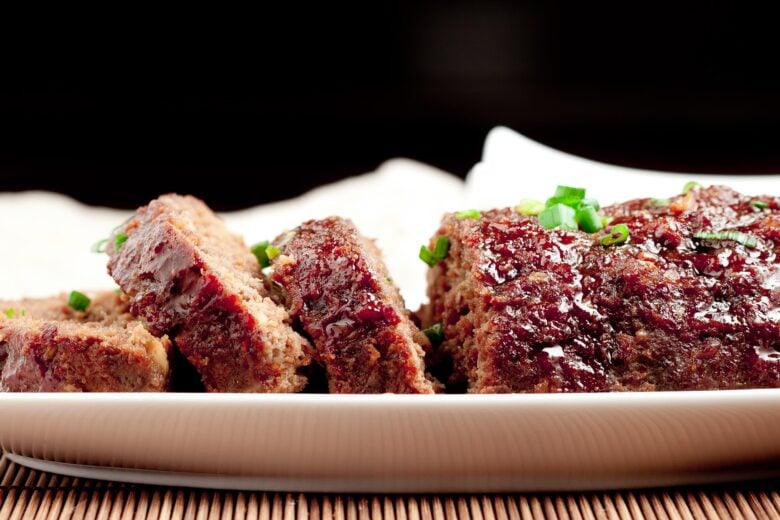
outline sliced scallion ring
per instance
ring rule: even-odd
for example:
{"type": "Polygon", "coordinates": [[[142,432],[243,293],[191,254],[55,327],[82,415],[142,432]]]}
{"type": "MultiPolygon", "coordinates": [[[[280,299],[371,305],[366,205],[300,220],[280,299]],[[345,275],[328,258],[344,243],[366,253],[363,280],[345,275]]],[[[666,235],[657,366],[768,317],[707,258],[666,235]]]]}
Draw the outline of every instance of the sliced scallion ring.
{"type": "Polygon", "coordinates": [[[576,231],[578,227],[576,219],[576,212],[571,206],[559,203],[545,209],[540,213],[538,217],[540,225],[546,229],[558,229],[570,231],[576,231]]]}
{"type": "Polygon", "coordinates": [[[740,244],[748,248],[755,248],[758,244],[758,240],[756,237],[734,230],[726,230],[717,232],[709,231],[702,231],[696,232],[693,236],[697,239],[709,241],[732,241],[740,244]]]}
{"type": "Polygon", "coordinates": [[[523,199],[515,208],[516,212],[522,215],[531,216],[535,216],[542,212],[545,208],[545,204],[540,201],[532,199],[523,199]]]}
{"type": "Polygon", "coordinates": [[[617,224],[611,227],[607,235],[603,236],[600,241],[601,244],[606,247],[623,243],[627,241],[630,235],[630,231],[626,224],[617,224]]]}
{"type": "Polygon", "coordinates": [[[426,335],[433,346],[437,346],[443,342],[444,338],[443,327],[439,322],[433,325],[422,330],[422,332],[426,335]]]}
{"type": "Polygon", "coordinates": [[[460,211],[455,214],[458,219],[470,218],[471,219],[478,219],[481,217],[481,213],[478,210],[473,209],[460,211]]]}
{"type": "Polygon", "coordinates": [[[589,205],[587,206],[583,206],[576,211],[576,221],[579,225],[580,229],[588,233],[594,233],[601,230],[603,227],[601,220],[601,218],[594,207],[589,205]]]}
{"type": "Polygon", "coordinates": [[[683,188],[682,193],[684,195],[688,194],[692,189],[704,187],[699,183],[695,181],[690,181],[685,184],[683,188]]]}
{"type": "Polygon", "coordinates": [[[435,266],[446,258],[450,247],[449,238],[445,236],[439,236],[436,241],[433,249],[432,250],[423,245],[420,250],[419,254],[419,258],[424,262],[431,267],[435,266]]]}
{"type": "Polygon", "coordinates": [[[91,302],[90,298],[84,294],[78,291],[72,291],[69,296],[67,303],[68,306],[77,311],[85,311],[89,306],[91,302]]]}

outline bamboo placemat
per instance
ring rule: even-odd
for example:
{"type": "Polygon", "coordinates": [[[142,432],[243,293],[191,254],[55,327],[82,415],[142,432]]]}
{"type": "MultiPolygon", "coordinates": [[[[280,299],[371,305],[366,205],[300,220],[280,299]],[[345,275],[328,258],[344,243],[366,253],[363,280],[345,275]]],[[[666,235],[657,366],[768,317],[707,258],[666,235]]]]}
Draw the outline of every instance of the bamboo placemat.
{"type": "Polygon", "coordinates": [[[711,518],[747,519],[780,518],[780,481],[763,481],[725,486],[663,490],[560,494],[542,494],[413,496],[409,495],[367,496],[218,491],[133,485],[65,477],[29,469],[10,462],[3,456],[0,460],[0,520],[33,519],[205,519],[209,518],[232,519],[290,520],[319,519],[352,520],[503,520],[548,518],[553,519],[678,519],[711,518]]]}

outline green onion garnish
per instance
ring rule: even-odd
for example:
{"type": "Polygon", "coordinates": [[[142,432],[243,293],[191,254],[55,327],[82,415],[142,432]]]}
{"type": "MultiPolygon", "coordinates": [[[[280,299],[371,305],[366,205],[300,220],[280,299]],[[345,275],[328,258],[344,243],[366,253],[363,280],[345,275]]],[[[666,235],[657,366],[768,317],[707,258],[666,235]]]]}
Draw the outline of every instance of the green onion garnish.
{"type": "Polygon", "coordinates": [[[585,205],[580,207],[576,212],[575,218],[581,229],[588,233],[594,233],[601,230],[603,226],[601,222],[601,218],[594,207],[589,205],[585,205]]]}
{"type": "Polygon", "coordinates": [[[649,201],[649,205],[652,207],[667,207],[671,204],[671,200],[668,198],[656,198],[649,201]]]}
{"type": "Polygon", "coordinates": [[[433,325],[422,330],[422,331],[428,338],[433,346],[437,346],[443,342],[444,338],[443,327],[439,322],[433,325]]]}
{"type": "Polygon", "coordinates": [[[86,295],[78,291],[72,291],[69,296],[67,303],[68,306],[77,311],[85,311],[88,307],[92,301],[86,295]]]}
{"type": "Polygon", "coordinates": [[[610,224],[614,219],[614,217],[608,216],[601,216],[601,220],[602,228],[604,228],[610,224]]]}
{"type": "Polygon", "coordinates": [[[262,269],[270,266],[269,256],[268,258],[267,250],[269,246],[269,241],[262,241],[252,246],[251,250],[257,259],[262,269]]]}
{"type": "Polygon", "coordinates": [[[522,199],[519,204],[515,207],[515,211],[520,214],[528,216],[535,216],[542,212],[545,208],[545,204],[540,201],[532,199],[522,199]]]}
{"type": "Polygon", "coordinates": [[[558,229],[570,231],[576,231],[578,227],[575,215],[575,210],[569,206],[561,203],[558,203],[546,209],[540,213],[538,217],[540,225],[546,229],[558,229]]]}
{"type": "Polygon", "coordinates": [[[762,201],[756,200],[754,200],[750,202],[751,206],[756,208],[759,209],[768,209],[770,205],[762,201]]]}
{"type": "Polygon", "coordinates": [[[616,224],[610,228],[609,233],[601,238],[600,243],[604,246],[610,246],[624,243],[629,237],[630,232],[626,224],[616,224]]]}
{"type": "Polygon", "coordinates": [[[693,236],[698,239],[713,241],[723,241],[728,240],[736,242],[748,248],[754,248],[758,245],[758,241],[756,237],[734,230],[728,230],[717,232],[704,231],[696,232],[693,236]]]}
{"type": "Polygon", "coordinates": [[[433,250],[432,250],[423,245],[420,250],[419,254],[419,258],[424,262],[431,267],[435,266],[446,258],[450,245],[448,237],[444,236],[437,237],[433,250]]]}
{"type": "Polygon", "coordinates": [[[106,246],[108,242],[108,239],[102,239],[91,246],[91,251],[94,253],[104,253],[106,250],[106,246]]]}
{"type": "Polygon", "coordinates": [[[472,209],[468,210],[458,211],[455,216],[459,219],[469,218],[472,219],[478,219],[481,217],[481,213],[478,210],[472,209]]]}
{"type": "Polygon", "coordinates": [[[692,189],[696,188],[700,188],[703,186],[699,183],[694,181],[690,181],[685,184],[683,188],[682,193],[684,195],[690,192],[692,189]]]}
{"type": "Polygon", "coordinates": [[[562,204],[570,207],[576,209],[579,207],[585,196],[586,190],[583,188],[579,188],[559,185],[556,189],[555,194],[545,202],[545,207],[549,208],[557,204],[562,204]]]}
{"type": "Polygon", "coordinates": [[[595,211],[599,211],[600,209],[600,205],[598,201],[598,200],[591,198],[585,198],[580,201],[578,208],[586,207],[587,206],[591,207],[595,209],[595,211]]]}
{"type": "Polygon", "coordinates": [[[554,197],[567,198],[576,198],[577,200],[581,200],[585,197],[586,191],[584,188],[566,186],[564,185],[558,185],[555,192],[554,197]]]}
{"type": "Polygon", "coordinates": [[[114,250],[119,251],[124,243],[127,241],[128,237],[125,233],[121,233],[117,235],[116,236],[114,242],[114,250]]]}
{"type": "Polygon", "coordinates": [[[13,308],[9,308],[5,311],[5,315],[9,318],[12,318],[15,312],[15,309],[13,308]]]}
{"type": "Polygon", "coordinates": [[[269,261],[281,254],[281,250],[277,247],[272,245],[269,245],[266,249],[266,254],[268,258],[269,261]]]}

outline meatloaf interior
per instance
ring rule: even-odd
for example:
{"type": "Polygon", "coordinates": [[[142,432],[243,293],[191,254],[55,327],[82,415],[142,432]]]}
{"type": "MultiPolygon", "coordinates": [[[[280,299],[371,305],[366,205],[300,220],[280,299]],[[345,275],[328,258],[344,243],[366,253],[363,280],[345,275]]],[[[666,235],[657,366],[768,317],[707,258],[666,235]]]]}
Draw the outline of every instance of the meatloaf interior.
{"type": "Polygon", "coordinates": [[[307,380],[298,370],[310,363],[310,348],[307,341],[292,329],[287,311],[269,298],[260,275],[258,262],[241,238],[229,232],[222,221],[200,200],[189,196],[165,195],[138,210],[134,218],[118,230],[109,242],[109,272],[128,296],[132,313],[144,319],[152,332],[173,336],[177,347],[198,372],[207,391],[224,392],[293,392],[302,390],[307,380]]]}
{"type": "Polygon", "coordinates": [[[0,302],[0,344],[7,357],[0,373],[0,389],[7,391],[77,391],[100,392],[141,391],[166,391],[169,379],[169,355],[170,342],[166,336],[154,337],[142,324],[127,312],[126,302],[112,291],[93,295],[87,311],[77,311],[67,306],[67,295],[44,299],[28,299],[11,302],[0,302]]]}

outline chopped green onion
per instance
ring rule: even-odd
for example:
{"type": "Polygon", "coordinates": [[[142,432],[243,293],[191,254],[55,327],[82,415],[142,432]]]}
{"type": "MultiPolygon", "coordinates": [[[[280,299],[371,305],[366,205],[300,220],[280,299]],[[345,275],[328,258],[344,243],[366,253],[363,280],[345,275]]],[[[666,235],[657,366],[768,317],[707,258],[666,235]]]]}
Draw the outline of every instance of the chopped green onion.
{"type": "Polygon", "coordinates": [[[545,208],[545,204],[540,201],[532,199],[522,199],[519,204],[515,207],[515,211],[520,214],[528,216],[535,216],[542,212],[545,208]]]}
{"type": "Polygon", "coordinates": [[[758,241],[756,237],[734,230],[727,230],[718,232],[704,231],[696,232],[693,237],[702,240],[717,241],[730,240],[738,243],[748,248],[754,248],[758,245],[758,241]]]}
{"type": "Polygon", "coordinates": [[[596,209],[592,206],[586,205],[576,211],[576,220],[582,230],[588,233],[594,233],[601,230],[603,226],[601,222],[601,218],[598,214],[596,209]]]}
{"type": "Polygon", "coordinates": [[[252,246],[251,250],[257,259],[262,269],[270,266],[269,256],[268,258],[267,250],[269,246],[269,241],[262,241],[252,246]]]}
{"type": "Polygon", "coordinates": [[[600,243],[604,246],[610,246],[624,243],[629,237],[630,231],[626,224],[616,224],[610,228],[609,233],[601,238],[600,243]]]}
{"type": "Polygon", "coordinates": [[[700,188],[703,186],[699,183],[694,181],[690,181],[685,184],[683,188],[682,193],[684,195],[690,192],[692,189],[696,188],[700,188]]]}
{"type": "Polygon", "coordinates": [[[69,296],[67,304],[68,306],[77,311],[84,311],[87,309],[91,302],[90,298],[78,291],[72,291],[69,296]]]}
{"type": "Polygon", "coordinates": [[[439,322],[433,325],[422,330],[422,331],[428,338],[433,346],[437,346],[443,342],[444,338],[443,327],[439,322]]]}
{"type": "Polygon", "coordinates": [[[601,216],[601,220],[602,228],[604,228],[611,223],[614,219],[614,217],[608,216],[601,216]]]}
{"type": "Polygon", "coordinates": [[[558,204],[562,204],[570,207],[576,210],[580,205],[585,196],[586,190],[583,188],[579,188],[559,185],[556,189],[555,194],[545,202],[545,207],[549,208],[558,204]]]}
{"type": "Polygon", "coordinates": [[[448,236],[439,236],[432,250],[423,245],[420,250],[419,254],[419,258],[424,262],[431,267],[435,266],[446,258],[450,245],[448,236]]]}
{"type": "Polygon", "coordinates": [[[538,217],[540,225],[546,229],[558,229],[570,231],[576,231],[578,227],[575,217],[575,210],[567,205],[559,203],[549,207],[540,213],[538,217]]]}
{"type": "Polygon", "coordinates": [[[750,201],[750,205],[758,209],[768,209],[770,205],[762,201],[756,200],[750,201]]]}
{"type": "Polygon", "coordinates": [[[558,185],[555,192],[554,197],[567,198],[576,198],[579,200],[585,199],[586,189],[577,187],[573,187],[562,185],[558,185]]]}
{"type": "Polygon", "coordinates": [[[20,313],[22,317],[26,316],[26,312],[25,309],[20,309],[20,313]]]}
{"type": "Polygon", "coordinates": [[[15,310],[14,308],[9,308],[5,311],[5,315],[9,318],[11,318],[14,316],[15,310]]]}
{"type": "Polygon", "coordinates": [[[649,205],[652,207],[667,207],[671,204],[671,200],[668,198],[656,198],[649,201],[649,205]]]}
{"type": "Polygon", "coordinates": [[[280,254],[281,254],[281,250],[277,247],[272,245],[269,245],[266,249],[266,254],[268,258],[269,261],[272,260],[280,254]]]}
{"type": "Polygon", "coordinates": [[[600,209],[600,205],[597,199],[589,198],[585,198],[580,201],[578,208],[588,207],[586,206],[592,207],[595,211],[599,211],[600,209]]]}
{"type": "Polygon", "coordinates": [[[117,235],[116,236],[114,242],[114,250],[119,251],[124,243],[127,241],[128,237],[125,233],[121,233],[117,235]]]}
{"type": "Polygon", "coordinates": [[[474,219],[478,219],[481,217],[481,213],[478,210],[472,209],[468,210],[458,211],[455,216],[459,219],[469,218],[474,219]]]}
{"type": "Polygon", "coordinates": [[[106,250],[106,246],[108,242],[108,239],[103,239],[91,245],[91,251],[95,253],[104,253],[106,250]]]}

